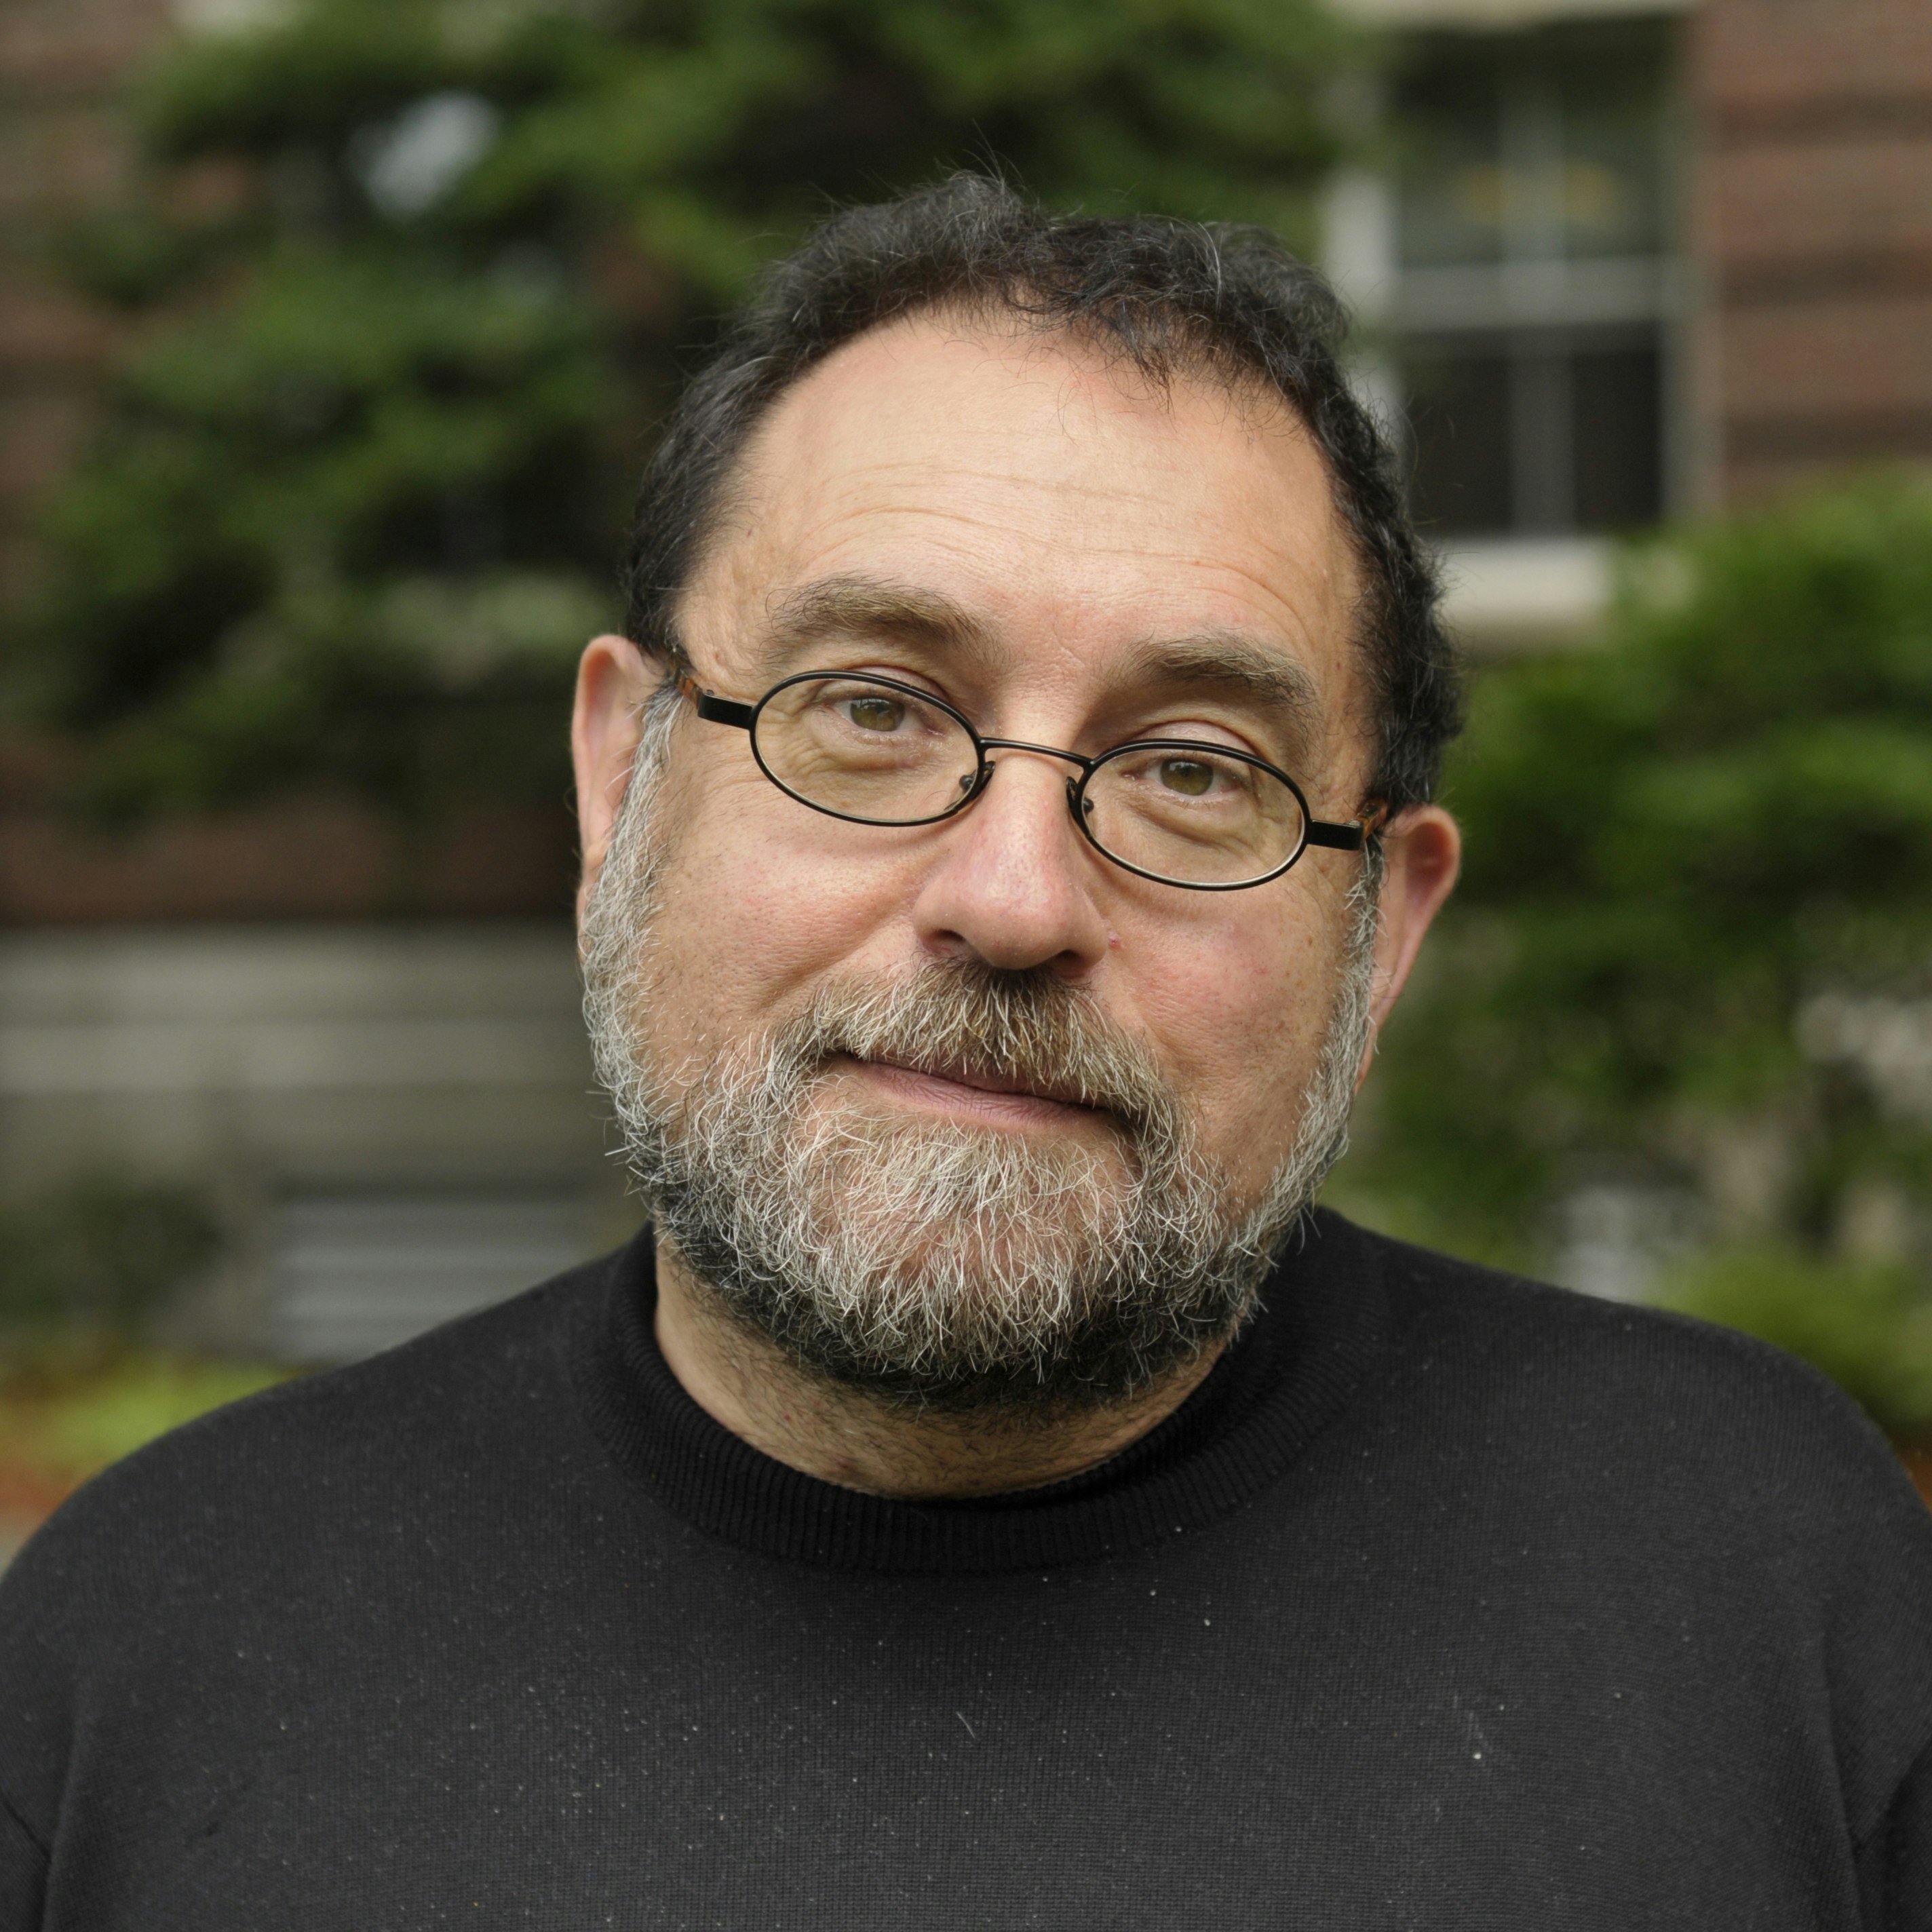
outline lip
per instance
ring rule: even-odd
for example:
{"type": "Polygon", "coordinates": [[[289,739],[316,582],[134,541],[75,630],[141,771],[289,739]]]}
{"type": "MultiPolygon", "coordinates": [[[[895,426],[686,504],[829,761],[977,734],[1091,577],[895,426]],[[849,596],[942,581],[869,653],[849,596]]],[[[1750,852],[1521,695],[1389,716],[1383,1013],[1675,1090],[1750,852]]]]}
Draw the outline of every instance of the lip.
{"type": "Polygon", "coordinates": [[[1111,1120],[1104,1112],[1050,1087],[1037,1085],[1018,1078],[988,1074],[958,1066],[936,1069],[842,1056],[839,1063],[872,1084],[918,1106],[1013,1125],[1066,1126],[1111,1120]]]}

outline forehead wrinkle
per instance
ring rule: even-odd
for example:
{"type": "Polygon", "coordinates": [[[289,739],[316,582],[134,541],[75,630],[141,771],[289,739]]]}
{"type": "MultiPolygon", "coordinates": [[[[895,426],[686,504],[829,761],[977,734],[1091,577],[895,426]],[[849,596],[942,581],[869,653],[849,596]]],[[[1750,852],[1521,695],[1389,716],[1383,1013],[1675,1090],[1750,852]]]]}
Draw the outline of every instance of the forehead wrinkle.
{"type": "Polygon", "coordinates": [[[1172,496],[1155,478],[1113,478],[1096,481],[1055,472],[923,460],[892,467],[874,464],[864,476],[840,478],[815,508],[808,538],[818,546],[831,543],[847,528],[884,520],[1009,532],[1034,550],[1052,550],[1062,540],[1055,532],[1084,509],[1098,513],[1079,525],[1082,548],[1144,555],[1148,548],[1146,536],[1113,534],[1120,517],[1143,514],[1148,504],[1165,505],[1172,496]],[[941,494],[919,494],[919,487],[929,479],[941,485],[941,494]],[[892,488],[910,479],[914,488],[910,495],[895,496],[892,488]]]}

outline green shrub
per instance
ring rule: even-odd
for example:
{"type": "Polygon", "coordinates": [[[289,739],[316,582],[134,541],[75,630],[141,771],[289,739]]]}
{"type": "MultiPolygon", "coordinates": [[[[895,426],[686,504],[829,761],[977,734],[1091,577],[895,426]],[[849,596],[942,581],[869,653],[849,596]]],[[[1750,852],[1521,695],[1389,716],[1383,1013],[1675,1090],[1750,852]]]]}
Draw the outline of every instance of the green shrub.
{"type": "Polygon", "coordinates": [[[203,1199],[193,1190],[163,1183],[92,1174],[0,1210],[0,1334],[20,1339],[64,1335],[112,1340],[136,1337],[176,1292],[214,1258],[220,1245],[219,1222],[203,1199]]]}
{"type": "Polygon", "coordinates": [[[1628,552],[1620,600],[1594,647],[1485,668],[1474,684],[1469,732],[1452,759],[1445,796],[1466,831],[1466,873],[1384,1040],[1358,1150],[1338,1175],[1337,1199],[1408,1234],[1535,1270],[1555,1261],[1566,1201],[1592,1185],[1636,1186],[1689,1204],[1716,1256],[1669,1291],[1808,1354],[1897,1426],[1918,1426],[1915,1366],[1932,1216],[1932,1097],[1899,1040],[1932,1027],[1932,490],[1912,478],[1876,477],[1661,535],[1628,552]],[[1888,1269],[1858,1268],[1857,1202],[1879,1191],[1898,1203],[1888,1269]]]}
{"type": "Polygon", "coordinates": [[[46,1379],[29,1392],[0,1393],[0,1443],[11,1460],[62,1484],[84,1479],[158,1436],[212,1409],[286,1379],[293,1372],[278,1366],[250,1363],[195,1361],[161,1356],[128,1355],[46,1379]]]}

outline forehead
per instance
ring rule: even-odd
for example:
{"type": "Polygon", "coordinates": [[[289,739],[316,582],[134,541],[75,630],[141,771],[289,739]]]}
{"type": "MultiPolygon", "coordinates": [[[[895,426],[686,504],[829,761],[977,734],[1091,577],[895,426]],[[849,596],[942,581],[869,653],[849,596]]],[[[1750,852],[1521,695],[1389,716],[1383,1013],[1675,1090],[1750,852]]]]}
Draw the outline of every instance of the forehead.
{"type": "Polygon", "coordinates": [[[782,397],[754,434],[712,549],[686,601],[687,634],[727,671],[758,624],[820,582],[869,579],[939,597],[968,614],[1020,680],[1104,673],[1110,662],[1160,638],[1228,636],[1292,658],[1310,674],[1332,718],[1353,698],[1354,566],[1321,458],[1300,422],[1280,400],[1183,376],[1156,389],[1132,371],[1067,338],[923,317],[870,332],[844,346],[782,397]]]}

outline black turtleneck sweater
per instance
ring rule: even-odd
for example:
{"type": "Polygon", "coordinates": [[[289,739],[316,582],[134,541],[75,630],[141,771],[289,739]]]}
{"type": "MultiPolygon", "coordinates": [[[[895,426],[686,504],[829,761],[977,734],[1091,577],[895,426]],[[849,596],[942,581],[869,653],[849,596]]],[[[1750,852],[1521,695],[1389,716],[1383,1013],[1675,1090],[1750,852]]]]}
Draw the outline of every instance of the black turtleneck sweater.
{"type": "Polygon", "coordinates": [[[1737,1336],[1520,1282],[1372,1237],[1325,1214],[1270,1284],[1267,1310],[1181,1411],[1109,1465],[1052,1489],[964,1504],[915,1505],[840,1491],[764,1458],[711,1423],[670,1377],[652,1342],[648,1242],[366,1364],[271,1391],[180,1430],[92,1484],[34,1540],[0,1587],[0,1927],[5,1932],[376,1932],[389,1928],[1458,1928],[1932,1932],[1932,1522],[1874,1435],[1809,1371],[1737,1336]]]}

